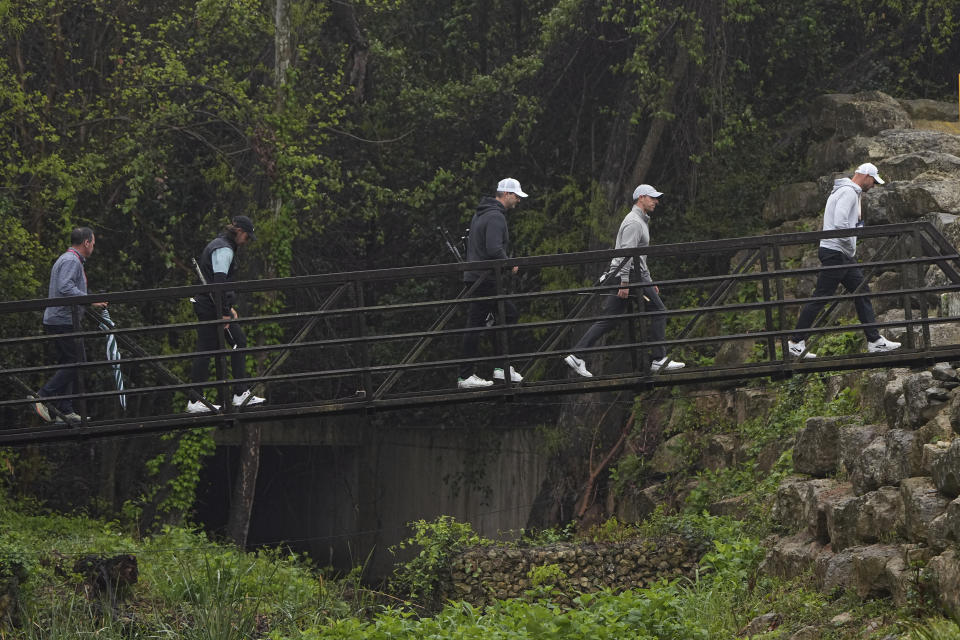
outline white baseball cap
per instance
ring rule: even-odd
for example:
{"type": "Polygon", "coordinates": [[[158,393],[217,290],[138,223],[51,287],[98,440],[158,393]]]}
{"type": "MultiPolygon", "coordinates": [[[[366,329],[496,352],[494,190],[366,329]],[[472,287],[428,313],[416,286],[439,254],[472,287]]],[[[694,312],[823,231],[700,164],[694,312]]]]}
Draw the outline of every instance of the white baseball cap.
{"type": "Polygon", "coordinates": [[[637,186],[633,193],[633,200],[636,201],[641,196],[645,195],[658,198],[664,194],[655,189],[655,188],[648,184],[642,184],[637,186]]]}
{"type": "Polygon", "coordinates": [[[873,177],[877,184],[885,184],[885,182],[878,174],[878,169],[873,163],[863,163],[856,169],[855,173],[867,175],[873,177]]]}
{"type": "Polygon", "coordinates": [[[506,192],[513,193],[522,198],[527,197],[527,194],[522,191],[519,183],[516,179],[510,178],[505,178],[498,183],[496,191],[499,192],[506,192]]]}

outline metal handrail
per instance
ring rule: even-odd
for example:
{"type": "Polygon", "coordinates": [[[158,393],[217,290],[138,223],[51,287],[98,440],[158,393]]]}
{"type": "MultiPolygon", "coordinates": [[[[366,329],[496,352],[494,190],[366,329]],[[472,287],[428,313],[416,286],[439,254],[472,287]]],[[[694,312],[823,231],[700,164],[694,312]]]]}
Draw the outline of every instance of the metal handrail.
{"type": "MultiPolygon", "coordinates": [[[[222,379],[199,383],[183,382],[163,366],[163,362],[224,355],[224,350],[153,355],[138,347],[132,349],[137,355],[122,362],[126,365],[148,365],[157,369],[170,384],[129,387],[122,392],[128,395],[185,392],[196,399],[199,389],[241,383],[261,388],[264,384],[355,377],[366,392],[365,396],[309,401],[303,413],[391,406],[411,398],[447,397],[449,390],[391,393],[391,388],[403,372],[442,369],[461,364],[459,358],[419,358],[434,340],[457,338],[469,332],[485,332],[512,345],[520,331],[556,330],[534,350],[507,349],[504,356],[480,356],[475,361],[503,367],[526,359],[529,363],[570,352],[559,347],[564,333],[574,326],[597,321],[604,315],[583,315],[587,304],[578,304],[566,318],[525,321],[517,325],[474,328],[446,328],[454,309],[478,300],[496,302],[564,297],[585,293],[589,296],[618,289],[620,285],[581,287],[559,290],[507,293],[498,273],[515,264],[527,269],[539,266],[576,267],[627,255],[678,256],[709,250],[731,255],[746,249],[753,250],[732,273],[660,280],[652,283],[630,283],[632,288],[654,284],[663,287],[717,287],[699,306],[661,311],[630,311],[617,317],[627,324],[657,318],[693,317],[675,337],[659,342],[641,338],[581,350],[591,354],[665,346],[669,352],[730,340],[766,340],[769,361],[787,375],[811,368],[777,357],[774,346],[793,332],[773,326],[773,310],[779,311],[782,325],[783,309],[813,301],[836,302],[862,297],[910,296],[960,291],[960,255],[930,222],[878,226],[838,232],[808,232],[646,247],[629,251],[597,251],[471,263],[457,263],[210,285],[100,294],[78,297],[0,303],[0,314],[35,312],[47,306],[68,306],[95,301],[140,303],[232,289],[244,291],[273,291],[332,286],[335,293],[313,310],[243,317],[235,322],[252,325],[264,322],[301,324],[297,333],[286,343],[245,347],[242,354],[280,353],[261,375],[234,381],[222,379]],[[785,280],[850,266],[785,268],[775,259],[772,269],[765,255],[771,248],[853,235],[863,238],[896,238],[909,235],[922,255],[859,263],[864,270],[934,265],[942,269],[952,284],[934,289],[903,285],[897,290],[787,299],[781,294],[772,299],[771,282],[782,292],[785,280]],[[467,268],[493,271],[497,295],[474,298],[468,295],[394,304],[377,304],[372,286],[383,287],[412,278],[457,276],[467,268]],[[763,311],[766,325],[760,332],[689,337],[698,320],[711,314],[763,311]],[[320,368],[309,362],[305,371],[279,372],[287,357],[297,351],[338,347],[359,352],[360,366],[320,368]],[[427,330],[382,332],[377,322],[408,313],[431,313],[442,310],[441,318],[421,323],[427,330]],[[350,323],[349,336],[309,341],[305,338],[317,321],[338,318],[350,323]],[[737,284],[761,282],[764,300],[730,304],[724,303],[737,284]],[[383,344],[416,341],[399,360],[380,363],[371,349],[383,344]],[[333,306],[341,294],[352,289],[354,301],[342,307],[333,306]]],[[[451,392],[464,400],[522,394],[549,388],[553,393],[576,392],[581,389],[622,388],[627,379],[640,386],[703,382],[713,375],[732,376],[730,367],[704,368],[698,376],[651,375],[642,370],[602,377],[595,381],[529,379],[522,388],[508,382],[489,392],[451,392]]],[[[924,354],[903,353],[904,361],[946,356],[950,349],[930,349],[929,326],[954,321],[959,318],[926,318],[925,303],[921,303],[921,318],[843,327],[812,326],[807,332],[816,335],[855,328],[904,326],[924,331],[924,354]]],[[[133,346],[137,335],[191,330],[201,324],[220,324],[214,321],[118,328],[110,331],[133,346]]],[[[57,364],[0,368],[0,376],[39,375],[59,368],[57,364]]],[[[181,423],[172,417],[126,419],[123,429],[152,420],[174,425],[196,425],[203,417],[184,415],[181,423]]],[[[25,336],[0,339],[0,346],[41,344],[61,336],[25,336]]],[[[66,396],[94,401],[116,397],[120,391],[97,391],[66,396]]],[[[78,371],[86,372],[114,364],[106,359],[73,364],[78,371]]],[[[231,414],[232,419],[249,420],[262,411],[282,411],[269,406],[231,414]]],[[[30,402],[22,398],[0,401],[0,407],[13,407],[30,402]]],[[[78,331],[70,335],[79,339],[101,335],[99,331],[78,331]]],[[[762,368],[744,366],[744,375],[753,375],[762,368]]],[[[845,367],[865,366],[843,360],[845,367]]],[[[546,376],[550,369],[536,368],[546,376]]]]}

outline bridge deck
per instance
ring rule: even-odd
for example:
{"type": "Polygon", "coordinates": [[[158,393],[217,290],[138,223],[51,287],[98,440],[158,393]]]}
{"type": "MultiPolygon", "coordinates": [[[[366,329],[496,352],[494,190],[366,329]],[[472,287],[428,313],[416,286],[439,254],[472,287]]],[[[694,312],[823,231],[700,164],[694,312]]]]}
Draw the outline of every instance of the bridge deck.
{"type": "MultiPolygon", "coordinates": [[[[102,407],[122,393],[138,400],[139,415],[88,421],[71,428],[27,420],[25,393],[57,366],[28,366],[29,352],[51,339],[32,335],[0,337],[6,366],[0,372],[17,392],[1,402],[6,428],[0,428],[0,446],[151,433],[199,427],[226,427],[247,423],[270,423],[300,417],[372,412],[469,402],[510,402],[538,396],[592,393],[759,378],[781,379],[798,374],[883,367],[926,366],[936,362],[960,360],[960,344],[937,344],[930,335],[937,328],[958,323],[960,317],[935,317],[928,311],[939,295],[960,296],[959,255],[930,222],[855,229],[868,256],[861,265],[868,276],[890,270],[900,275],[898,289],[872,293],[854,292],[820,299],[828,305],[812,330],[811,343],[831,334],[860,328],[836,324],[837,305],[856,296],[893,297],[904,318],[874,323],[875,328],[905,330],[904,348],[888,353],[852,353],[808,360],[782,359],[797,307],[810,298],[789,298],[801,278],[812,279],[821,268],[785,268],[781,252],[791,245],[804,245],[850,232],[820,232],[657,246],[644,249],[652,264],[684,259],[694,252],[740,257],[731,273],[657,282],[674,300],[678,291],[698,300],[698,305],[664,312],[671,324],[670,338],[662,343],[674,359],[683,359],[730,341],[753,341],[759,361],[736,365],[689,366],[678,371],[649,373],[648,341],[644,325],[658,313],[631,311],[621,316],[628,337],[583,352],[592,359],[605,352],[618,352],[630,371],[588,378],[573,377],[561,360],[573,341],[571,333],[600,317],[590,304],[608,291],[594,286],[560,290],[510,293],[504,275],[514,263],[531,272],[547,267],[594,273],[614,256],[633,255],[624,251],[591,252],[488,262],[498,289],[496,298],[547,306],[546,319],[496,326],[488,332],[508,346],[505,356],[479,358],[487,366],[521,366],[528,378],[521,384],[500,384],[481,390],[459,390],[447,375],[461,361],[449,358],[450,350],[469,329],[447,327],[470,300],[467,288],[454,297],[376,304],[378,300],[393,300],[411,279],[449,282],[469,266],[454,264],[138,292],[123,292],[75,298],[71,302],[109,301],[113,305],[145,306],[234,287],[243,291],[280,291],[302,300],[293,311],[242,319],[247,326],[283,327],[284,342],[247,348],[248,355],[273,358],[260,375],[246,380],[253,388],[278,390],[267,405],[207,414],[170,413],[173,398],[197,397],[201,387],[216,387],[224,393],[231,381],[221,379],[202,384],[186,383],[169,366],[184,370],[194,353],[186,352],[153,355],[136,340],[151,340],[159,333],[192,333],[193,323],[150,325],[113,330],[127,354],[128,385],[124,391],[79,392],[76,401],[102,407]],[[946,285],[928,287],[933,270],[946,285]],[[748,315],[758,325],[745,332],[741,326],[748,315]],[[328,292],[324,301],[314,298],[318,288],[328,292]],[[721,331],[726,324],[741,328],[739,332],[721,331]],[[282,394],[290,386],[297,386],[298,394],[282,394]],[[310,333],[325,334],[307,342],[310,333]]],[[[35,314],[56,299],[0,303],[0,315],[35,314]]],[[[97,371],[110,372],[111,360],[96,360],[78,365],[82,381],[97,371]]],[[[77,333],[87,341],[103,335],[98,330],[77,333]]],[[[210,352],[222,362],[229,351],[210,352]]]]}

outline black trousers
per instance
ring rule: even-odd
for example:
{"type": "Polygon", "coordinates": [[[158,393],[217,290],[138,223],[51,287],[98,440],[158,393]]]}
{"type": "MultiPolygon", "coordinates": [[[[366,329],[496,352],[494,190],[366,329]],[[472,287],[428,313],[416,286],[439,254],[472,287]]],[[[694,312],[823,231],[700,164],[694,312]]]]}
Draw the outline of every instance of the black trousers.
{"type": "MultiPolygon", "coordinates": [[[[219,349],[219,341],[218,332],[223,331],[225,345],[229,347],[235,345],[239,349],[246,347],[247,343],[242,327],[239,323],[231,323],[227,331],[217,324],[201,325],[197,327],[197,351],[213,351],[219,349]]],[[[192,382],[203,382],[209,379],[209,365],[211,356],[194,357],[192,365],[192,382]]],[[[233,379],[246,378],[246,357],[244,353],[233,350],[228,355],[233,379]]],[[[198,320],[203,321],[214,320],[222,317],[210,307],[195,304],[195,310],[198,320]]],[[[246,384],[234,385],[234,394],[242,394],[246,389],[246,384]]]]}
{"type": "MultiPolygon", "coordinates": [[[[838,251],[819,247],[818,256],[823,266],[837,266],[849,264],[850,268],[825,271],[819,273],[813,297],[832,296],[841,283],[849,293],[860,287],[860,292],[867,294],[870,290],[866,284],[861,285],[864,281],[864,275],[855,260],[838,251]]],[[[817,315],[826,305],[827,301],[812,301],[804,305],[799,315],[793,337],[794,341],[806,340],[808,333],[803,330],[811,327],[817,315]]],[[[870,324],[875,322],[875,314],[869,298],[859,297],[854,300],[858,318],[862,324],[870,324]]],[[[868,340],[872,342],[880,338],[880,332],[875,328],[865,328],[864,332],[868,340]]]]}
{"type": "MultiPolygon", "coordinates": [[[[78,370],[71,366],[66,366],[57,371],[43,386],[39,391],[39,397],[75,394],[77,390],[78,370]]],[[[54,343],[55,357],[58,365],[71,365],[79,362],[85,358],[83,342],[78,338],[65,336],[56,339],[54,343]]],[[[54,335],[67,334],[75,331],[71,325],[50,325],[44,324],[43,329],[45,333],[54,335]]],[[[74,412],[72,399],[63,399],[55,402],[56,408],[62,413],[70,413],[74,412]]]]}
{"type": "MultiPolygon", "coordinates": [[[[461,356],[464,360],[460,367],[459,378],[466,378],[475,373],[477,364],[472,360],[477,357],[480,337],[481,332],[474,331],[464,334],[462,342],[461,356]]],[[[474,301],[469,304],[467,316],[466,328],[478,328],[486,326],[487,315],[491,313],[498,318],[498,303],[495,299],[485,301],[474,301]]],[[[490,281],[484,281],[476,287],[471,297],[485,297],[497,295],[495,282],[490,281]]],[[[515,324],[519,317],[519,313],[515,305],[510,300],[503,300],[506,324],[515,324]]],[[[494,338],[494,354],[503,355],[500,336],[494,338]]],[[[508,336],[502,336],[504,343],[508,336]]]]}
{"type": "MultiPolygon", "coordinates": [[[[620,321],[615,317],[624,313],[628,307],[629,298],[625,299],[619,297],[615,291],[603,292],[602,313],[607,316],[591,325],[573,348],[575,353],[582,349],[591,347],[605,334],[616,327],[620,321]]],[[[639,289],[640,303],[644,312],[665,311],[666,308],[654,286],[647,286],[639,289]]],[[[665,340],[666,316],[659,316],[651,319],[651,336],[654,341],[661,341],[665,340]]],[[[651,348],[652,359],[659,360],[666,356],[666,348],[662,345],[651,348]]],[[[620,275],[614,274],[603,281],[602,286],[610,286],[620,282],[620,275]]],[[[637,289],[631,289],[631,296],[638,296],[637,289]]]]}

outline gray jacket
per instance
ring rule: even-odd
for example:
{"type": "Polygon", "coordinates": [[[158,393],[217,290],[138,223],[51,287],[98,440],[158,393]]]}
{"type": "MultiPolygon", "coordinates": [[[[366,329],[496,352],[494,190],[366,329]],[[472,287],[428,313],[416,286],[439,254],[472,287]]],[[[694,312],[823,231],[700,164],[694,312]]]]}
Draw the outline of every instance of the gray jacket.
{"type": "MultiPolygon", "coordinates": [[[[54,264],[51,270],[48,298],[87,295],[87,283],[83,265],[83,259],[75,250],[71,249],[61,255],[54,264]]],[[[42,322],[47,325],[68,326],[73,326],[72,307],[68,306],[55,306],[45,308],[42,322]]]]}
{"type": "MultiPolygon", "coordinates": [[[[823,222],[824,231],[856,228],[861,218],[860,197],[863,190],[848,178],[835,180],[833,189],[826,203],[823,222]]],[[[820,241],[820,247],[841,252],[850,258],[854,258],[856,251],[856,236],[824,239],[820,241]]]]}
{"type": "MultiPolygon", "coordinates": [[[[630,249],[649,246],[650,238],[648,225],[650,220],[649,216],[639,207],[635,205],[622,221],[616,237],[615,249],[630,249]]],[[[632,277],[641,282],[648,282],[653,281],[647,266],[645,254],[635,257],[616,257],[612,259],[610,265],[600,281],[604,280],[615,274],[619,274],[622,285],[630,282],[632,277]]]]}

